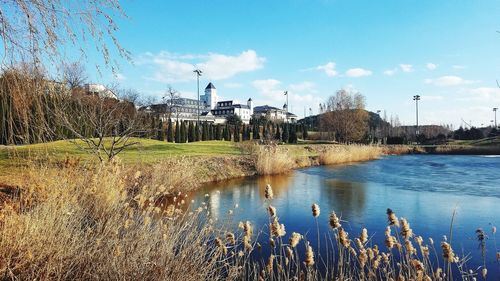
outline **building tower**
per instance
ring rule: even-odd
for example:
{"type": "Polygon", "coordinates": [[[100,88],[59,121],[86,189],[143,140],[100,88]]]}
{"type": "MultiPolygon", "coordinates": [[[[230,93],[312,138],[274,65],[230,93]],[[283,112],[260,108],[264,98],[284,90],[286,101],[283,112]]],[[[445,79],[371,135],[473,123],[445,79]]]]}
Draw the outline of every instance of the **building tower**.
{"type": "Polygon", "coordinates": [[[206,105],[210,107],[210,109],[214,109],[217,103],[218,98],[217,97],[217,91],[214,85],[210,82],[205,89],[205,94],[203,98],[203,102],[204,101],[206,105]]]}
{"type": "Polygon", "coordinates": [[[251,98],[249,98],[247,102],[247,106],[249,107],[250,111],[250,116],[254,115],[253,114],[253,102],[251,98]]]}

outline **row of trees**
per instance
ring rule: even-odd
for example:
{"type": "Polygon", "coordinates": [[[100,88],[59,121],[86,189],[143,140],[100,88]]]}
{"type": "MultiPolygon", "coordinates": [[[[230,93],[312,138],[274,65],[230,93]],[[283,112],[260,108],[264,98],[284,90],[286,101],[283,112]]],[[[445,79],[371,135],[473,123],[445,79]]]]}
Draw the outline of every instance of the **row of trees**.
{"type": "MultiPolygon", "coordinates": [[[[200,123],[199,127],[196,121],[185,121],[181,120],[164,122],[158,117],[152,117],[149,133],[147,137],[163,141],[179,143],[216,140],[234,141],[237,142],[251,140],[276,141],[288,143],[297,143],[299,134],[302,138],[307,137],[307,131],[302,125],[285,123],[277,124],[271,122],[267,122],[261,125],[259,122],[254,122],[250,125],[244,124],[240,122],[233,123],[234,116],[229,116],[224,124],[216,124],[205,122],[200,123]]],[[[141,136],[146,138],[146,135],[141,136]]]]}

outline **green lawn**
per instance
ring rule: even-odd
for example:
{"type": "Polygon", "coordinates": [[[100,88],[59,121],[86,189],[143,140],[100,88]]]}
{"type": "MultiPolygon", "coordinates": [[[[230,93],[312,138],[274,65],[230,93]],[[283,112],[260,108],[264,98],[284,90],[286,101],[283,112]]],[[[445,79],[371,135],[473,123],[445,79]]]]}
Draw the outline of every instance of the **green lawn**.
{"type": "MultiPolygon", "coordinates": [[[[210,141],[180,144],[170,143],[161,141],[146,139],[133,139],[130,141],[136,141],[140,143],[129,148],[118,155],[119,158],[126,163],[134,164],[137,163],[149,163],[159,161],[168,157],[183,156],[212,156],[219,155],[226,156],[242,154],[241,150],[234,142],[216,141],[210,141]]],[[[63,160],[68,156],[78,158],[82,160],[91,160],[96,158],[69,141],[56,141],[54,142],[28,145],[10,146],[0,146],[0,176],[9,176],[9,174],[17,174],[16,170],[24,164],[26,159],[40,159],[40,161],[53,160],[63,160]]]]}

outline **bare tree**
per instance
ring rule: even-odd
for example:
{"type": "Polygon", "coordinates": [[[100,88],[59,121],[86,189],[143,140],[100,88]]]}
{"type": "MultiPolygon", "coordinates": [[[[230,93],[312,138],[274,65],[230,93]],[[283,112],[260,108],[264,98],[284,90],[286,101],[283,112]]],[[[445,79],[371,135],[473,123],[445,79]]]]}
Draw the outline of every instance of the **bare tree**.
{"type": "Polygon", "coordinates": [[[137,90],[130,88],[128,89],[117,89],[116,93],[117,93],[118,98],[124,101],[127,101],[135,105],[139,105],[141,99],[141,95],[140,94],[137,90]]]}
{"type": "Polygon", "coordinates": [[[62,69],[63,75],[63,80],[69,89],[72,90],[76,88],[83,87],[83,86],[87,79],[87,76],[85,68],[80,62],[75,62],[71,63],[63,63],[62,69]]]}
{"type": "Polygon", "coordinates": [[[21,61],[28,61],[33,62],[37,65],[49,62],[58,65],[63,59],[61,53],[63,45],[76,47],[84,58],[86,57],[85,46],[89,41],[93,41],[95,46],[102,56],[106,65],[111,65],[113,71],[117,66],[116,61],[110,59],[112,50],[108,46],[108,42],[112,42],[118,54],[123,57],[130,58],[129,54],[119,43],[115,35],[118,29],[114,17],[126,17],[117,0],[70,1],[56,0],[12,0],[10,1],[2,1],[0,8],[0,36],[3,47],[3,63],[11,64],[21,61]]]}
{"type": "Polygon", "coordinates": [[[336,139],[343,142],[353,142],[361,141],[366,134],[368,129],[368,113],[365,109],[365,99],[363,94],[351,92],[343,89],[338,91],[337,91],[335,96],[331,96],[323,107],[325,111],[321,118],[321,125],[322,129],[334,134],[336,139]]]}
{"type": "Polygon", "coordinates": [[[125,149],[139,143],[131,138],[138,134],[143,126],[143,120],[141,112],[137,112],[133,104],[126,101],[120,101],[112,98],[104,97],[97,95],[82,95],[68,94],[61,102],[55,113],[58,122],[72,134],[73,138],[69,140],[84,150],[96,156],[100,161],[111,160],[125,149]]]}
{"type": "Polygon", "coordinates": [[[166,120],[172,119],[171,118],[173,114],[179,114],[179,112],[178,108],[181,106],[180,101],[180,95],[178,91],[174,89],[171,85],[169,85],[167,90],[162,98],[163,103],[164,111],[166,115],[166,120]]]}

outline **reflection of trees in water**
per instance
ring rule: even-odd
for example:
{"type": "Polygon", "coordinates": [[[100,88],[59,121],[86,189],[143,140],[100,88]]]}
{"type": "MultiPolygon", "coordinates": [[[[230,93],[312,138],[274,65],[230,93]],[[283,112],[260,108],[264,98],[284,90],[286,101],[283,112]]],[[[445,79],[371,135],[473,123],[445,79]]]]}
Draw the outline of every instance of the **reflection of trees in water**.
{"type": "Polygon", "coordinates": [[[353,215],[356,216],[361,216],[365,208],[366,194],[366,188],[365,184],[357,182],[352,182],[337,180],[326,180],[326,185],[320,188],[321,196],[328,204],[331,209],[338,213],[343,214],[344,217],[353,215]]]}
{"type": "Polygon", "coordinates": [[[254,178],[243,178],[211,183],[200,189],[189,194],[185,201],[190,205],[192,200],[196,200],[191,209],[207,206],[210,213],[210,218],[223,218],[229,210],[233,210],[235,203],[242,207],[253,209],[261,207],[261,203],[264,199],[264,191],[267,184],[272,186],[275,198],[282,197],[291,183],[292,175],[284,175],[266,176],[254,178]],[[205,205],[201,204],[205,201],[205,205]]]}
{"type": "Polygon", "coordinates": [[[274,196],[276,198],[280,197],[282,194],[286,193],[286,191],[290,185],[290,182],[292,178],[292,174],[281,174],[283,175],[264,176],[257,178],[257,182],[260,198],[264,198],[266,196],[264,195],[266,184],[270,184],[273,190],[274,196]]]}

